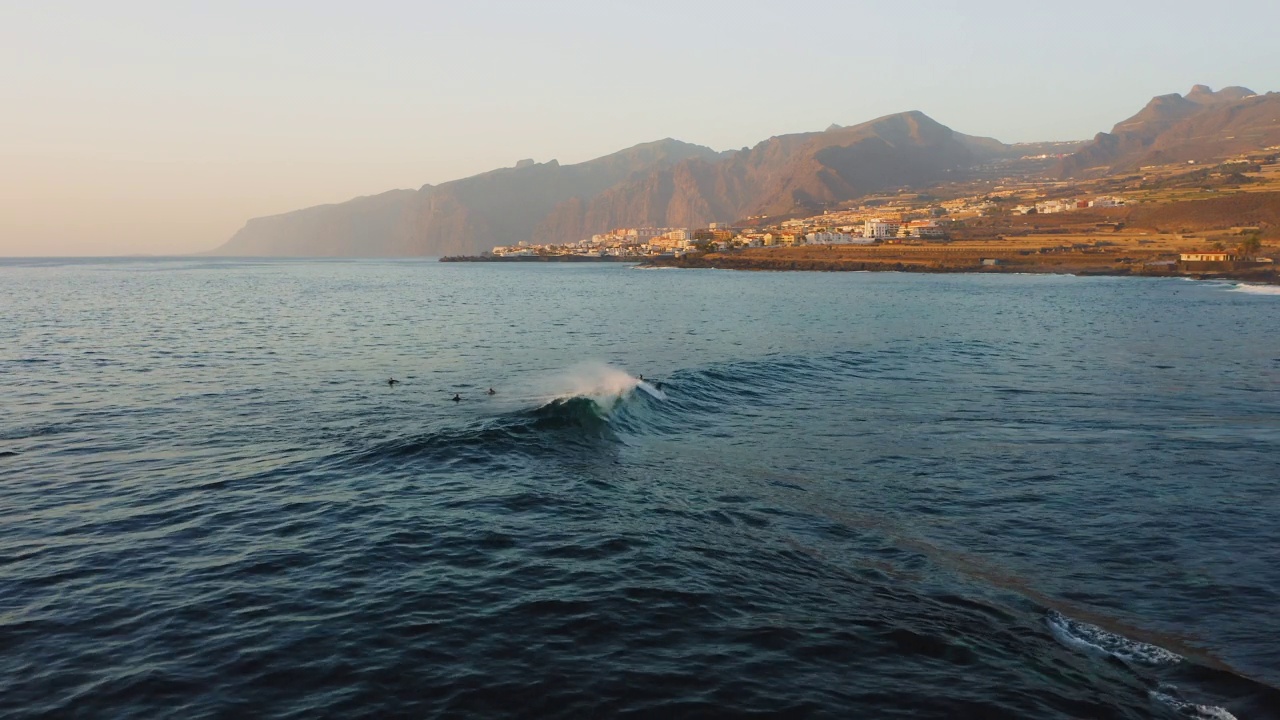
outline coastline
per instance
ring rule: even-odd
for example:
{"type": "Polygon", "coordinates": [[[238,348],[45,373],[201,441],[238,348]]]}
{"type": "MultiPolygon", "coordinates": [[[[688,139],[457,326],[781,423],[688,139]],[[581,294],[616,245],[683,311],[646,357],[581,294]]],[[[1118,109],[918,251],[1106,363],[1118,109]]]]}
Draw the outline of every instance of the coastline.
{"type": "Polygon", "coordinates": [[[1083,254],[999,258],[994,264],[984,265],[981,258],[917,258],[849,256],[815,257],[811,254],[788,253],[782,249],[763,253],[723,253],[691,254],[680,257],[653,257],[639,263],[641,267],[692,268],[779,272],[794,271],[821,272],[906,272],[940,274],[1068,274],[1078,276],[1146,277],[1178,277],[1200,280],[1228,280],[1280,286],[1280,276],[1273,267],[1268,267],[1215,271],[1181,271],[1174,265],[1152,265],[1147,258],[1116,258],[1083,254]]]}
{"type": "Polygon", "coordinates": [[[1274,265],[1215,271],[1183,271],[1174,264],[1160,264],[1157,254],[1068,252],[1042,255],[1004,252],[966,254],[944,251],[930,253],[897,251],[886,248],[878,252],[865,250],[843,252],[829,248],[816,252],[814,248],[777,248],[723,253],[692,253],[677,257],[668,255],[639,257],[562,255],[498,257],[488,256],[449,256],[440,258],[439,262],[496,263],[628,263],[644,268],[713,269],[771,272],[897,272],[943,274],[1048,274],[1109,277],[1177,277],[1198,280],[1225,280],[1280,286],[1280,275],[1274,265]]]}
{"type": "Polygon", "coordinates": [[[584,262],[589,263],[614,262],[634,263],[642,261],[646,258],[609,256],[553,255],[532,255],[530,256],[450,256],[440,257],[439,262],[507,263],[565,262],[574,263],[584,262]]]}

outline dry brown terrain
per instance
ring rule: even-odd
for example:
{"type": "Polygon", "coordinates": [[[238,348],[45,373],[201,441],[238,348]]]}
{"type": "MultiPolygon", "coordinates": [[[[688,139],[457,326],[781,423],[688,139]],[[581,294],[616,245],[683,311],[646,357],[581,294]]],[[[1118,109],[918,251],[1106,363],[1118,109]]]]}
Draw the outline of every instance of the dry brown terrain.
{"type": "MultiPolygon", "coordinates": [[[[886,270],[928,272],[1024,272],[1123,275],[1167,275],[1179,272],[1172,264],[1182,252],[1205,251],[1207,241],[1202,235],[1162,232],[1137,227],[1114,230],[1098,230],[1091,221],[1076,229],[1062,224],[1036,231],[1028,228],[1023,234],[922,244],[888,244],[872,246],[810,246],[751,249],[656,260],[654,264],[683,267],[710,267],[751,270],[806,270],[837,271],[886,270]]],[[[1264,282],[1275,282],[1274,269],[1266,267],[1221,274],[1264,282]]],[[[1280,246],[1264,245],[1260,256],[1280,255],[1280,246]]]]}

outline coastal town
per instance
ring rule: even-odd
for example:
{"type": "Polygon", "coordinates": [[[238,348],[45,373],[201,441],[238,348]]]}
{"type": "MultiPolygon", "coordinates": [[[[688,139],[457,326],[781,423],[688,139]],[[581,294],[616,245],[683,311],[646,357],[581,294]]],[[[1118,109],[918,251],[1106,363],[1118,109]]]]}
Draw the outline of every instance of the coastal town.
{"type": "Polygon", "coordinates": [[[1237,272],[1274,276],[1273,250],[1264,244],[1278,229],[1250,222],[1252,201],[1280,189],[1279,146],[1210,165],[1183,163],[1143,168],[1129,176],[1067,181],[1050,177],[1052,158],[1032,157],[982,169],[972,177],[920,190],[905,189],[871,195],[843,205],[788,217],[749,217],[733,223],[715,221],[696,228],[650,227],[619,228],[560,244],[521,243],[493,248],[480,259],[499,261],[629,261],[660,265],[754,269],[886,269],[948,272],[973,268],[991,271],[1057,271],[1104,274],[1147,274],[1237,272]]]}
{"type": "MultiPolygon", "coordinates": [[[[783,220],[774,227],[735,227],[726,223],[712,222],[705,228],[620,228],[571,243],[556,245],[520,243],[514,246],[496,246],[489,252],[492,257],[564,256],[642,258],[648,256],[679,256],[693,252],[727,252],[739,249],[777,247],[861,245],[940,242],[950,241],[952,227],[962,227],[966,219],[986,217],[999,211],[999,205],[984,199],[952,201],[925,207],[920,206],[918,195],[896,198],[899,203],[882,207],[865,205],[804,218],[783,220]]],[[[1055,200],[1012,208],[1017,215],[1048,214],[1093,207],[1124,207],[1126,200],[1107,196],[1091,200],[1067,201],[1055,200]]]]}

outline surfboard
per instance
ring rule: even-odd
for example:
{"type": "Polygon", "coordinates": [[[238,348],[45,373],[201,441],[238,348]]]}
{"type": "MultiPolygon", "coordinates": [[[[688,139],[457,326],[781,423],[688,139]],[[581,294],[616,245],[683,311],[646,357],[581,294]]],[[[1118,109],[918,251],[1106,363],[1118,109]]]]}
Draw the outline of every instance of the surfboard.
{"type": "Polygon", "coordinates": [[[656,399],[662,400],[666,400],[667,396],[660,390],[651,385],[645,381],[639,381],[637,387],[656,399]]]}

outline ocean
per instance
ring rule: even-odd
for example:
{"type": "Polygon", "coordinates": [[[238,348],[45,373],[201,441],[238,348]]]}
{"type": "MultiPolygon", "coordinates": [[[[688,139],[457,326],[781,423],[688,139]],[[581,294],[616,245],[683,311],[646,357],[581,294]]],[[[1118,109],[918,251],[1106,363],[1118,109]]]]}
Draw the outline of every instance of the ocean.
{"type": "Polygon", "coordinates": [[[0,717],[152,718],[475,717],[1280,718],[1280,297],[1273,289],[1223,282],[1066,276],[648,270],[617,264],[442,264],[430,261],[136,259],[0,260],[0,717]]]}

